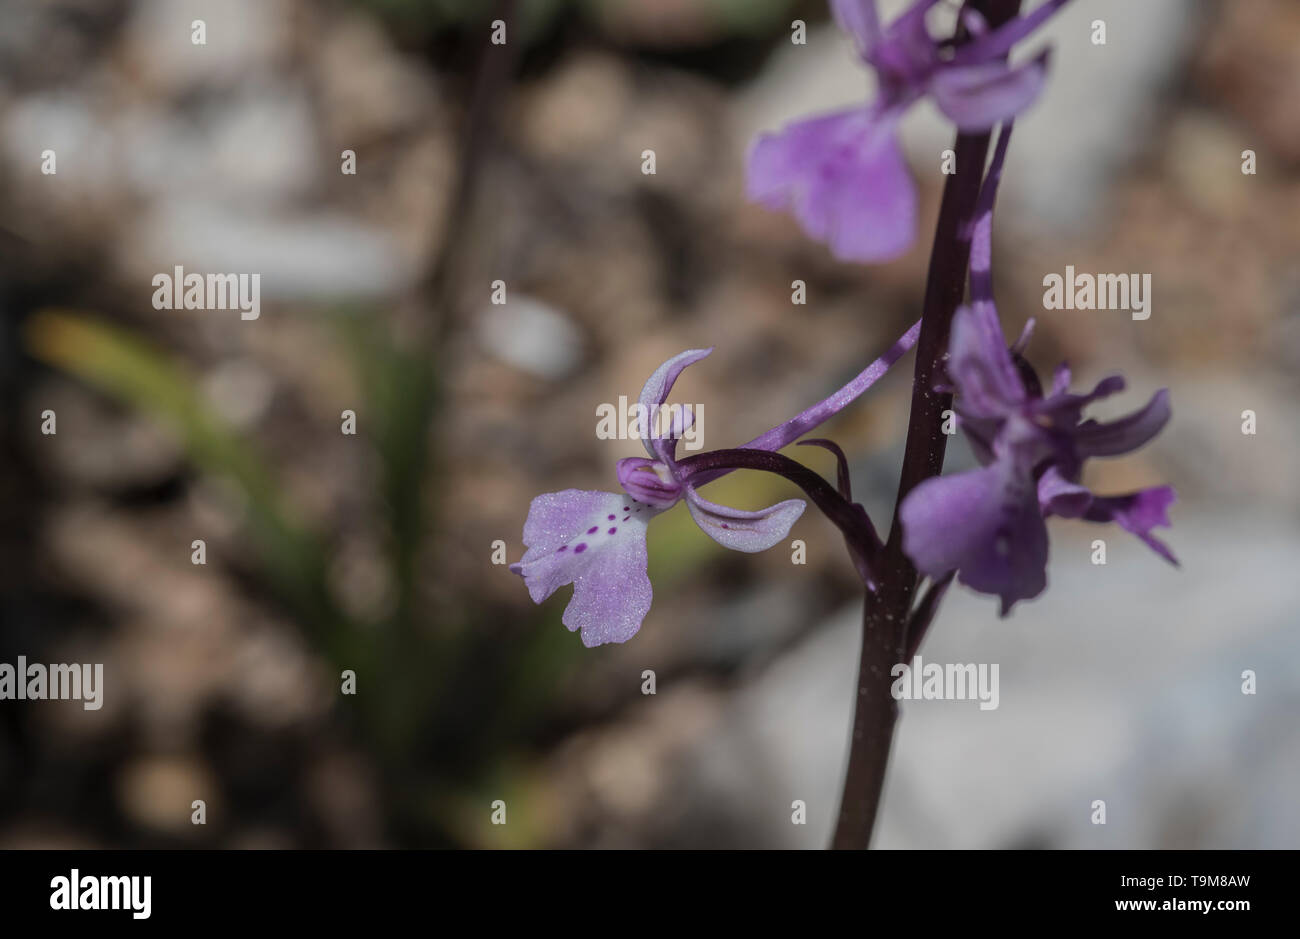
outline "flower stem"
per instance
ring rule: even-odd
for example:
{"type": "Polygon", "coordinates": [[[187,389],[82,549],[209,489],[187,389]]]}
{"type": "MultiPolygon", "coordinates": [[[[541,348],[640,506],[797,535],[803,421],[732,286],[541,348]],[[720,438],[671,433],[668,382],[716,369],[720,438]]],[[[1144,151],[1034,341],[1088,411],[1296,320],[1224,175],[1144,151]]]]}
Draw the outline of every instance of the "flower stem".
{"type": "Polygon", "coordinates": [[[861,552],[864,557],[871,557],[882,547],[870,519],[842,493],[809,468],[779,453],[749,448],[734,448],[703,453],[679,461],[677,467],[682,481],[696,483],[697,478],[711,479],[717,470],[751,469],[780,475],[799,486],[828,518],[841,530],[851,547],[861,552]]]}
{"type": "Polygon", "coordinates": [[[866,849],[869,845],[883,788],[898,710],[890,691],[892,680],[890,669],[901,657],[895,638],[896,626],[906,620],[911,591],[897,569],[884,572],[885,584],[878,592],[866,591],[862,639],[852,733],[847,770],[837,823],[831,847],[835,849],[866,849]]]}
{"type": "Polygon", "coordinates": [[[923,307],[922,327],[918,344],[908,431],[889,544],[897,550],[901,544],[902,531],[898,521],[898,509],[906,495],[920,482],[942,471],[948,437],[942,430],[943,412],[951,406],[951,394],[932,390],[943,381],[943,366],[953,315],[964,297],[973,223],[991,132],[958,135],[954,145],[957,169],[946,183],[932,252],[923,307]]]}
{"type": "MultiPolygon", "coordinates": [[[[920,482],[941,472],[948,438],[942,431],[942,414],[951,404],[951,396],[933,391],[940,382],[953,314],[964,298],[972,230],[991,132],[959,133],[954,144],[956,171],[946,179],[930,261],[917,354],[908,431],[896,504],[888,539],[877,564],[882,586],[865,596],[862,644],[848,763],[838,819],[831,846],[835,849],[866,849],[871,841],[899,710],[891,692],[891,667],[904,659],[908,646],[907,625],[917,583],[917,571],[903,553],[898,511],[904,497],[920,482]]],[[[973,5],[994,28],[1017,14],[1020,0],[974,0],[973,5]]]]}

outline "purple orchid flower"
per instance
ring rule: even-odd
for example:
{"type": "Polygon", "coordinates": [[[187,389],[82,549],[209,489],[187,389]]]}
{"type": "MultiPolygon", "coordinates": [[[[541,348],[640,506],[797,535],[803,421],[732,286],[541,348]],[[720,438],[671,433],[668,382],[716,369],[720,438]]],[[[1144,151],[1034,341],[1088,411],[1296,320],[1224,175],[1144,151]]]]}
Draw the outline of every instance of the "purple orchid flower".
{"type": "Polygon", "coordinates": [[[1036,99],[1045,81],[1048,54],[1045,50],[1023,65],[1008,66],[1005,54],[1068,1],[1048,0],[1030,13],[991,29],[974,9],[964,9],[961,17],[969,38],[960,44],[932,39],[925,24],[926,14],[939,0],[919,0],[887,27],[880,26],[874,0],[830,0],[835,21],[854,39],[859,56],[877,72],[880,90],[875,103],[791,123],[777,133],[760,135],[748,154],[747,197],[775,211],[791,210],[809,236],[828,244],[837,259],[852,261],[885,261],[906,252],[916,234],[917,195],[896,137],[899,121],[910,106],[927,95],[964,132],[984,131],[1020,113],[1036,99]]]}
{"type": "Polygon", "coordinates": [[[1002,616],[1019,600],[1035,597],[1045,588],[1048,541],[1044,519],[1049,515],[1120,524],[1173,564],[1178,564],[1168,547],[1151,534],[1152,528],[1170,525],[1166,512],[1177,496],[1170,486],[1158,486],[1119,496],[1097,496],[1078,482],[1086,458],[1116,456],[1135,451],[1156,436],[1171,416],[1167,389],[1158,390],[1142,409],[1106,424],[1081,416],[1086,405],[1125,389],[1122,376],[1106,377],[1087,394],[1069,393],[1071,371],[1064,363],[1057,367],[1051,388],[1045,395],[1037,376],[1021,354],[1032,332],[1032,319],[1013,347],[1007,349],[992,296],[991,263],[992,212],[1010,133],[1008,124],[1002,133],[979,201],[971,248],[971,305],[957,309],[953,321],[946,367],[957,397],[952,408],[982,468],[925,480],[909,493],[899,508],[904,551],[920,571],[938,581],[952,573],[971,589],[1000,596],[1002,616]]]}
{"type": "Polygon", "coordinates": [[[686,350],[661,364],[641,391],[638,430],[649,458],[627,458],[618,462],[617,475],[626,494],[572,489],[540,495],[532,501],[523,531],[526,554],[508,569],[524,577],[531,598],[538,604],[569,582],[575,589],[561,621],[589,647],[628,640],[637,632],[651,604],[652,590],[647,571],[646,529],[650,520],[683,500],[699,528],[724,547],[748,553],[766,550],[784,539],[807,505],[802,499],[790,499],[754,512],[719,505],[702,497],[697,489],[742,465],[735,461],[748,454],[750,467],[777,472],[798,483],[836,523],[870,545],[878,542],[863,511],[848,505],[843,485],[839,496],[810,471],[774,453],[833,416],[873,385],[916,341],[921,324],[914,324],[887,352],[831,396],[735,450],[701,454],[679,461],[676,456],[677,439],[691,426],[692,413],[686,408],[665,434],[653,433],[644,418],[662,407],[682,370],[710,354],[711,349],[686,350]]]}

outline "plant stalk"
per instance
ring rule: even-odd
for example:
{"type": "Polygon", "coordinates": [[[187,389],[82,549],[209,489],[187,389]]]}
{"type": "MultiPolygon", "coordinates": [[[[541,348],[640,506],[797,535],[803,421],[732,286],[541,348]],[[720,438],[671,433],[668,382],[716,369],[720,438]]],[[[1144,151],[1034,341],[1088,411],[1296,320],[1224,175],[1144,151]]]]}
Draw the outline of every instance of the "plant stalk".
{"type": "MultiPolygon", "coordinates": [[[[902,550],[902,532],[897,513],[905,496],[920,483],[942,471],[948,436],[942,432],[942,413],[951,406],[951,395],[933,390],[942,380],[952,318],[964,298],[972,229],[992,131],[972,134],[958,133],[954,145],[956,169],[946,180],[929,265],[915,369],[909,424],[897,497],[889,535],[878,565],[883,581],[878,592],[866,591],[861,647],[850,748],[841,803],[831,847],[835,849],[868,849],[884,785],[899,707],[891,693],[893,666],[905,658],[908,647],[907,626],[918,581],[917,571],[902,550]]],[[[976,0],[972,4],[994,28],[1016,15],[1020,0],[976,0]]]]}

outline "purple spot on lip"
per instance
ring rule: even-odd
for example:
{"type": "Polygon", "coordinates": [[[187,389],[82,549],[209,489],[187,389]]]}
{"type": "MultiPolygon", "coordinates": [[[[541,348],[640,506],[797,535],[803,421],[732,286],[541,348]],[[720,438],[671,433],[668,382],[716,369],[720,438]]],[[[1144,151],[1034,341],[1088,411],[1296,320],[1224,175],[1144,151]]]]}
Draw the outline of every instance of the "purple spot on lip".
{"type": "Polygon", "coordinates": [[[587,546],[586,543],[580,543],[574,548],[574,553],[577,554],[583,553],[585,551],[587,546]]]}
{"type": "Polygon", "coordinates": [[[609,515],[608,516],[608,520],[612,521],[615,519],[615,515],[611,514],[609,515]]]}
{"type": "Polygon", "coordinates": [[[721,523],[721,528],[725,529],[729,529],[729,525],[725,523],[721,523]]]}
{"type": "Polygon", "coordinates": [[[629,507],[624,505],[623,510],[625,512],[629,511],[629,507]]]}
{"type": "Polygon", "coordinates": [[[594,526],[589,529],[588,528],[587,534],[591,534],[595,533],[598,529],[598,526],[594,526]]]}
{"type": "Polygon", "coordinates": [[[568,545],[563,545],[557,550],[560,552],[567,550],[568,545]]]}
{"type": "Polygon", "coordinates": [[[612,527],[608,529],[608,534],[612,535],[616,533],[617,532],[617,528],[616,527],[612,527]]]}

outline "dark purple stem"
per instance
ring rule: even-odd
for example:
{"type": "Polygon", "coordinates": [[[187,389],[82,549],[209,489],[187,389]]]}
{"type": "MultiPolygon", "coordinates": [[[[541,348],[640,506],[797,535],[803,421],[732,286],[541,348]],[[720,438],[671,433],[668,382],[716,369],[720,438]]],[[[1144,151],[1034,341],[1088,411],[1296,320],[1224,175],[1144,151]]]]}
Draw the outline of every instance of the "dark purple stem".
{"type": "MultiPolygon", "coordinates": [[[[891,693],[892,667],[906,657],[907,630],[918,574],[902,551],[898,507],[906,495],[922,481],[941,472],[948,438],[942,431],[942,412],[951,406],[951,395],[933,390],[940,382],[952,318],[964,296],[972,230],[991,134],[986,133],[958,134],[955,142],[956,172],[946,180],[929,266],[915,370],[909,425],[895,511],[888,539],[875,567],[881,579],[880,590],[866,592],[854,721],[844,786],[832,849],[866,849],[870,843],[886,774],[898,709],[891,693]]],[[[994,28],[1015,16],[1020,0],[974,0],[972,4],[994,28]]]]}

